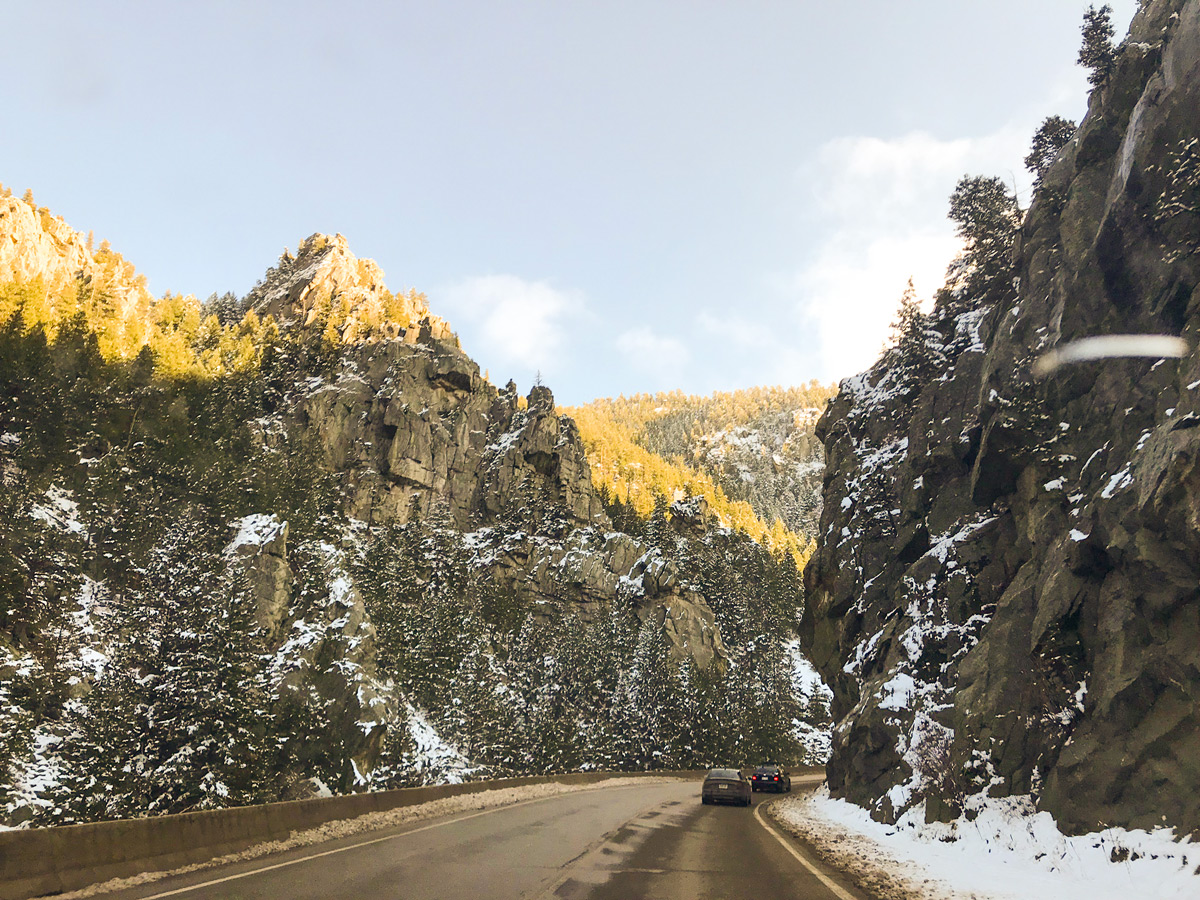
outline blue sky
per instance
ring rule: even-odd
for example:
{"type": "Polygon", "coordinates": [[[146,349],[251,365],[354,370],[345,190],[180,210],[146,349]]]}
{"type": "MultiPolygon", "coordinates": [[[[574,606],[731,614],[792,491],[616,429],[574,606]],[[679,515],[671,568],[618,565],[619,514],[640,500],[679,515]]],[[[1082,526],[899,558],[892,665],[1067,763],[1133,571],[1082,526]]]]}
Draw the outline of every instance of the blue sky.
{"type": "MultiPolygon", "coordinates": [[[[376,259],[393,290],[418,288],[461,335],[465,349],[500,383],[512,377],[525,389],[538,371],[564,404],[620,393],[679,388],[691,393],[845,377],[872,362],[909,275],[930,296],[955,248],[945,200],[963,173],[998,174],[1027,190],[1022,163],[1034,128],[1050,113],[1078,119],[1086,108],[1086,74],[1074,65],[1084,4],[1068,0],[792,2],[339,2],[2,2],[0,181],[111,243],[148,276],[154,292],[246,292],[283,251],[314,231],[345,233],[355,254],[376,259]]],[[[1113,17],[1122,36],[1137,2],[1118,0],[1113,17]]]]}

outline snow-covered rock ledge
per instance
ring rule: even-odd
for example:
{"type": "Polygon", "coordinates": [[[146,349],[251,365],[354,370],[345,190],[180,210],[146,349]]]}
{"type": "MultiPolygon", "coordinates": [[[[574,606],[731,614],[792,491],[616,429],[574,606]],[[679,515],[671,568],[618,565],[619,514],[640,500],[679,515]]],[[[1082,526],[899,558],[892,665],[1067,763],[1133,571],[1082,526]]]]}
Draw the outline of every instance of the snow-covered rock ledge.
{"type": "Polygon", "coordinates": [[[771,806],[771,813],[784,828],[814,844],[833,864],[854,876],[864,888],[890,900],[1024,900],[1041,896],[1058,900],[1127,900],[1136,897],[1164,900],[1192,900],[1200,894],[1200,843],[1175,841],[1172,829],[1164,828],[1151,832],[1115,828],[1080,836],[1063,836],[1048,813],[1035,811],[1027,797],[980,798],[967,805],[969,816],[950,823],[925,823],[923,803],[909,811],[894,826],[875,822],[864,809],[844,801],[830,798],[826,786],[811,794],[788,798],[771,806]]]}

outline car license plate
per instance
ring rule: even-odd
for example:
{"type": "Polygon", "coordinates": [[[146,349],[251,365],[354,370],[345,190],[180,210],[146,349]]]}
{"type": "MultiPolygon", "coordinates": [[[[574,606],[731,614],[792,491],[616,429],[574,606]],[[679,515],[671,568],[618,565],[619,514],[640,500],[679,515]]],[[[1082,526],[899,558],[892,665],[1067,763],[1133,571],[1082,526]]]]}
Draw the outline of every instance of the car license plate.
{"type": "Polygon", "coordinates": [[[727,790],[729,786],[724,784],[720,784],[722,785],[719,785],[719,789],[723,790],[727,790]]]}

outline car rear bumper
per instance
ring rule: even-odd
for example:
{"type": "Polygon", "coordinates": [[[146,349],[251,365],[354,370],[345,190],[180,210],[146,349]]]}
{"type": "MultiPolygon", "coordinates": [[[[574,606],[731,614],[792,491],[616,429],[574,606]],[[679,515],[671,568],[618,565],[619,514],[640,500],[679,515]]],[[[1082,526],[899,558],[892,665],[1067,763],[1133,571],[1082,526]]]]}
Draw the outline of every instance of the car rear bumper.
{"type": "Polygon", "coordinates": [[[705,793],[704,798],[710,803],[728,803],[739,806],[744,806],[751,799],[740,793],[719,793],[721,794],[705,793]]]}
{"type": "Polygon", "coordinates": [[[710,803],[723,803],[743,805],[749,801],[752,797],[748,793],[721,791],[723,792],[707,792],[702,794],[702,798],[706,800],[710,803]]]}

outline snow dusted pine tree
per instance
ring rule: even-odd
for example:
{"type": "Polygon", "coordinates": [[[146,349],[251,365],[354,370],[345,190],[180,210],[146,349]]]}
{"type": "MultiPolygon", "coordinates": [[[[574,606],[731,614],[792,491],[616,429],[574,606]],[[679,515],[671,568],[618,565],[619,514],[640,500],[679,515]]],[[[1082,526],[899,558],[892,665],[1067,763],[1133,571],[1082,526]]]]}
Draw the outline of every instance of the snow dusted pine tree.
{"type": "Polygon", "coordinates": [[[1082,43],[1077,60],[1078,64],[1090,70],[1089,81],[1094,87],[1100,87],[1105,83],[1115,67],[1116,51],[1113,42],[1115,32],[1111,19],[1112,9],[1110,5],[1106,4],[1097,9],[1090,4],[1084,15],[1084,22],[1081,29],[1082,35],[1082,43]]]}
{"type": "Polygon", "coordinates": [[[956,233],[968,243],[963,258],[967,284],[960,303],[996,302],[1002,294],[1012,291],[1012,248],[1021,220],[1021,212],[1015,196],[1000,178],[985,176],[962,176],[951,195],[948,216],[956,225],[956,233]]]}
{"type": "Polygon", "coordinates": [[[248,599],[239,578],[214,549],[215,528],[185,515],[151,551],[147,565],[137,572],[120,608],[117,632],[121,637],[108,667],[85,700],[70,711],[68,737],[63,741],[64,776],[60,801],[69,822],[136,815],[169,813],[258,802],[269,796],[273,768],[262,711],[267,707],[263,668],[248,599]]]}
{"type": "Polygon", "coordinates": [[[632,665],[622,676],[614,703],[614,751],[622,768],[637,769],[674,768],[677,764],[675,753],[687,724],[683,721],[684,699],[682,687],[672,662],[662,626],[653,619],[647,619],[641,626],[632,665]]]}
{"type": "Polygon", "coordinates": [[[1055,115],[1046,118],[1039,127],[1033,138],[1030,152],[1024,160],[1025,167],[1034,175],[1035,187],[1039,186],[1045,173],[1062,148],[1069,142],[1076,129],[1076,124],[1062,117],[1055,115]]]}

